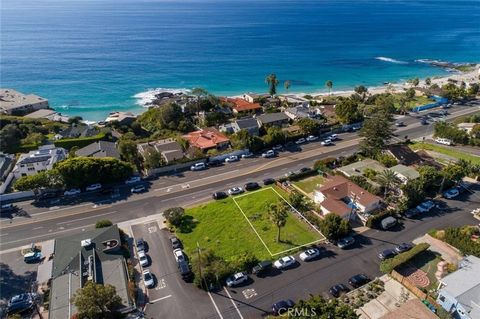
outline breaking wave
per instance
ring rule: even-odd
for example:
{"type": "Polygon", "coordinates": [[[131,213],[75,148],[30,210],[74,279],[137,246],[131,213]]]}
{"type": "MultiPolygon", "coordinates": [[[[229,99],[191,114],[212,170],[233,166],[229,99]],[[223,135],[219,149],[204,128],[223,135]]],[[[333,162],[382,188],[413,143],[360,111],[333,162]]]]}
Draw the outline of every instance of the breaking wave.
{"type": "Polygon", "coordinates": [[[138,93],[133,96],[136,100],[136,104],[141,106],[146,107],[153,101],[155,100],[156,95],[165,92],[176,94],[177,93],[189,93],[190,91],[191,90],[185,88],[175,89],[160,88],[156,88],[154,89],[149,89],[146,91],[138,93]]]}
{"type": "Polygon", "coordinates": [[[380,56],[381,57],[376,57],[374,58],[381,61],[388,62],[398,64],[408,64],[408,62],[403,61],[394,59],[392,58],[380,56]]]}

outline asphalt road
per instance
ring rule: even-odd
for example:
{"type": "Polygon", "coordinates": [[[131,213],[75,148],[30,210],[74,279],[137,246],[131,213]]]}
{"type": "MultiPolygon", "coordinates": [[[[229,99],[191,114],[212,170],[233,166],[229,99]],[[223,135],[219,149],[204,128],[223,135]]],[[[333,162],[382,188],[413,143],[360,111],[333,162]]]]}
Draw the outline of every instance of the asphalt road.
{"type": "MultiPolygon", "coordinates": [[[[312,165],[315,160],[332,156],[346,156],[357,151],[360,139],[355,133],[340,134],[340,139],[334,146],[322,147],[319,142],[304,144],[300,152],[283,152],[277,157],[273,159],[256,158],[248,159],[199,172],[187,172],[166,176],[147,182],[148,192],[132,195],[128,193],[129,186],[121,186],[117,197],[105,196],[93,193],[66,199],[62,198],[40,204],[29,201],[17,203],[24,215],[11,218],[2,217],[0,224],[0,252],[24,245],[61,236],[73,231],[81,231],[91,228],[98,219],[108,219],[115,223],[159,213],[171,206],[192,206],[209,199],[213,192],[227,189],[234,186],[239,186],[249,181],[260,181],[265,178],[283,176],[286,172],[312,165]]],[[[412,139],[432,134],[433,126],[419,124],[419,118],[428,113],[423,113],[418,115],[399,117],[407,125],[397,129],[397,139],[402,140],[406,136],[412,139]]],[[[458,107],[450,112],[449,119],[462,115],[478,112],[479,106],[473,107],[458,107]]]]}

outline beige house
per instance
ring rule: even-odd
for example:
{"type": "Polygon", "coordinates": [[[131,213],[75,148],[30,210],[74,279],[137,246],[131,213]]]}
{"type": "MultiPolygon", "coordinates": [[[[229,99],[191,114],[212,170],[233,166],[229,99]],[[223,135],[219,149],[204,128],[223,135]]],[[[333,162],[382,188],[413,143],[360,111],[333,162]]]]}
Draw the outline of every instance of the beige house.
{"type": "Polygon", "coordinates": [[[26,95],[15,90],[6,88],[0,88],[0,112],[4,114],[13,115],[24,115],[35,111],[41,109],[45,109],[49,107],[49,103],[47,99],[41,97],[34,94],[28,94],[26,95]]]}

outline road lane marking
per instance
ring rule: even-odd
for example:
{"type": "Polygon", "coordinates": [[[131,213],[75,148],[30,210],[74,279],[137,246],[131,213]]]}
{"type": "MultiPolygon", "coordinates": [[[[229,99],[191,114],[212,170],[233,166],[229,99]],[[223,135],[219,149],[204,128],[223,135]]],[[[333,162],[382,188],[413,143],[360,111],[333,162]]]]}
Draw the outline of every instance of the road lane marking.
{"type": "Polygon", "coordinates": [[[156,300],[149,301],[150,304],[152,304],[159,301],[164,300],[168,298],[172,297],[172,295],[167,295],[167,296],[155,299],[156,300]]]}
{"type": "Polygon", "coordinates": [[[80,221],[89,219],[107,215],[117,213],[117,211],[111,211],[113,212],[109,212],[92,216],[76,219],[71,220],[63,222],[58,223],[55,225],[71,224],[77,221],[80,221]]]}
{"type": "Polygon", "coordinates": [[[209,290],[208,292],[208,296],[209,296],[211,301],[213,304],[216,311],[220,318],[220,319],[224,319],[222,315],[211,294],[209,290]]]}
{"type": "Polygon", "coordinates": [[[252,288],[248,288],[250,289],[246,289],[242,291],[242,293],[246,299],[249,299],[255,296],[257,296],[257,292],[252,288]]]}
{"type": "Polygon", "coordinates": [[[167,286],[165,281],[166,280],[162,278],[162,279],[158,281],[158,284],[156,288],[155,286],[155,290],[159,290],[163,289],[167,286]]]}
{"type": "Polygon", "coordinates": [[[241,319],[244,319],[241,313],[236,304],[232,298],[230,294],[226,288],[224,286],[224,289],[233,305],[235,308],[238,314],[241,319]]]}

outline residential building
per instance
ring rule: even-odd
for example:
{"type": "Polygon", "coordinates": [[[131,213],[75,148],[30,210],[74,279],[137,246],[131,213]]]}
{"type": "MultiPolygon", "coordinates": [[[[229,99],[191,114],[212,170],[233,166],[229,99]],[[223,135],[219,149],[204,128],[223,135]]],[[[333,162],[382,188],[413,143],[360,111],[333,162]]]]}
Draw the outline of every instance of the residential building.
{"type": "Polygon", "coordinates": [[[49,103],[47,99],[41,97],[34,94],[24,94],[12,89],[0,88],[0,112],[4,114],[13,115],[24,115],[40,109],[45,109],[49,107],[49,103]]]}
{"type": "Polygon", "coordinates": [[[227,123],[219,125],[219,131],[223,133],[226,133],[231,134],[235,133],[233,125],[233,123],[227,123]]]}
{"type": "Polygon", "coordinates": [[[309,100],[292,94],[293,95],[279,95],[279,99],[282,101],[286,101],[289,105],[295,106],[299,106],[307,108],[309,107],[309,100]]]}
{"type": "Polygon", "coordinates": [[[83,288],[88,281],[104,285],[111,285],[115,288],[117,295],[122,299],[122,305],[119,311],[126,313],[134,310],[134,303],[131,299],[128,290],[128,271],[122,251],[121,238],[117,224],[109,227],[92,230],[55,239],[53,265],[51,275],[51,281],[49,319],[59,319],[72,318],[77,311],[73,298],[78,289],[83,288]]]}
{"type": "Polygon", "coordinates": [[[270,95],[268,94],[259,94],[250,92],[243,95],[243,99],[251,103],[255,103],[260,101],[258,100],[270,98],[270,95]]]}
{"type": "Polygon", "coordinates": [[[404,184],[405,184],[410,180],[416,179],[416,178],[420,177],[420,175],[414,168],[400,164],[397,165],[390,168],[389,169],[394,172],[398,179],[404,184]]]}
{"type": "Polygon", "coordinates": [[[298,106],[294,107],[286,108],[284,112],[290,119],[295,120],[306,118],[312,118],[316,115],[315,114],[311,112],[309,108],[302,106],[298,106]]]}
{"type": "Polygon", "coordinates": [[[232,128],[235,133],[238,132],[243,129],[248,131],[250,135],[257,136],[259,135],[259,128],[257,120],[254,118],[242,118],[244,119],[239,119],[232,123],[232,128]]]}
{"type": "Polygon", "coordinates": [[[369,213],[379,208],[381,203],[381,199],[344,177],[339,175],[332,176],[329,176],[323,185],[315,190],[314,191],[314,202],[320,205],[323,214],[335,213],[343,218],[350,219],[352,218],[351,213],[353,211],[357,211],[361,213],[369,213]]]}
{"type": "Polygon", "coordinates": [[[55,110],[49,109],[41,109],[31,113],[30,113],[24,116],[25,118],[40,119],[47,119],[51,121],[61,122],[64,123],[68,123],[69,119],[69,117],[57,112],[55,110]]]}
{"type": "Polygon", "coordinates": [[[223,101],[230,105],[233,112],[233,113],[237,114],[251,112],[249,113],[254,113],[262,110],[262,106],[258,103],[254,102],[250,102],[241,98],[222,98],[223,101]]]}
{"type": "Polygon", "coordinates": [[[2,152],[0,152],[0,181],[4,181],[7,176],[12,170],[14,166],[15,159],[15,155],[10,154],[6,154],[2,152]]]}
{"type": "Polygon", "coordinates": [[[115,159],[120,159],[120,155],[117,149],[116,143],[107,141],[97,141],[77,150],[75,153],[76,156],[95,157],[103,158],[108,157],[117,158],[115,159]]]}
{"type": "Polygon", "coordinates": [[[386,314],[378,319],[416,319],[414,318],[423,319],[439,319],[420,299],[415,298],[411,299],[400,305],[394,310],[386,314]]]}
{"type": "Polygon", "coordinates": [[[463,130],[469,134],[470,134],[475,125],[480,125],[479,123],[461,123],[457,124],[457,126],[459,129],[463,130]]]}
{"type": "Polygon", "coordinates": [[[467,256],[459,263],[458,270],[446,276],[440,280],[437,302],[444,309],[453,315],[454,318],[463,319],[475,319],[480,318],[480,258],[473,256],[467,256]]]}
{"type": "Polygon", "coordinates": [[[389,155],[393,156],[398,162],[400,164],[406,165],[408,166],[416,164],[421,164],[422,160],[420,156],[412,150],[406,145],[394,144],[396,145],[390,145],[385,152],[389,155]]]}
{"type": "Polygon", "coordinates": [[[258,124],[261,127],[266,125],[269,126],[273,126],[282,127],[288,125],[289,119],[289,118],[285,113],[281,112],[277,112],[275,113],[267,113],[260,115],[256,117],[258,124]]]}
{"type": "Polygon", "coordinates": [[[227,148],[230,144],[229,138],[214,128],[207,128],[200,130],[189,133],[181,137],[188,142],[190,147],[198,149],[202,151],[207,151],[211,149],[217,149],[219,150],[227,148]]]}
{"type": "Polygon", "coordinates": [[[109,115],[105,120],[105,122],[109,123],[110,122],[118,122],[118,124],[123,125],[128,125],[135,121],[137,116],[130,112],[122,112],[116,111],[118,112],[113,112],[109,113],[109,115]]]}
{"type": "Polygon", "coordinates": [[[19,178],[22,176],[33,175],[40,172],[52,169],[55,163],[64,160],[67,156],[67,152],[64,148],[56,147],[53,145],[46,145],[38,147],[38,150],[32,151],[26,154],[21,154],[17,162],[13,171],[15,178],[19,178]]]}
{"type": "Polygon", "coordinates": [[[58,140],[58,139],[69,138],[92,137],[100,133],[100,131],[95,127],[90,125],[78,124],[72,124],[71,126],[56,134],[54,138],[58,140]]]}
{"type": "Polygon", "coordinates": [[[176,140],[172,139],[166,139],[150,142],[138,144],[137,147],[139,152],[144,158],[149,152],[154,151],[160,153],[164,159],[165,163],[169,164],[176,160],[182,159],[184,156],[183,148],[176,140]]]}
{"type": "Polygon", "coordinates": [[[381,172],[386,169],[382,164],[375,160],[367,158],[363,160],[355,162],[351,164],[338,168],[337,170],[342,173],[346,176],[348,177],[355,176],[363,176],[365,170],[370,169],[371,169],[377,172],[381,172]]]}

